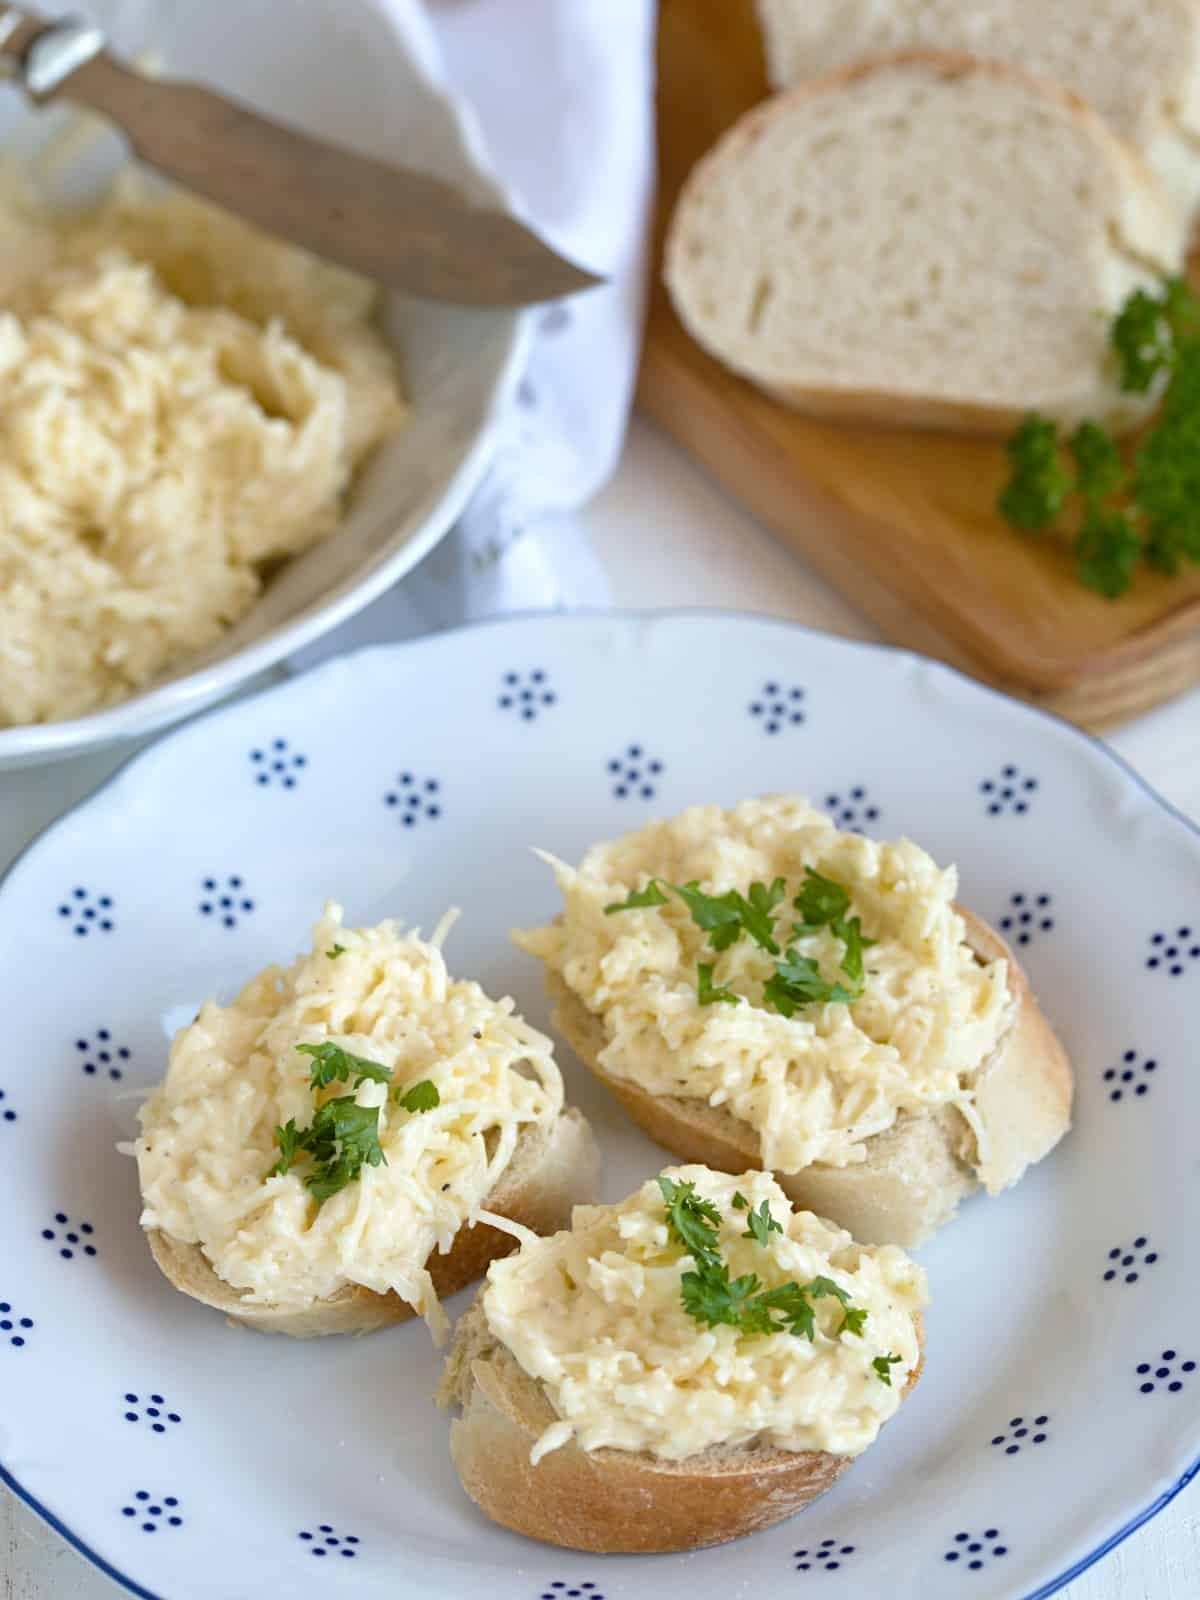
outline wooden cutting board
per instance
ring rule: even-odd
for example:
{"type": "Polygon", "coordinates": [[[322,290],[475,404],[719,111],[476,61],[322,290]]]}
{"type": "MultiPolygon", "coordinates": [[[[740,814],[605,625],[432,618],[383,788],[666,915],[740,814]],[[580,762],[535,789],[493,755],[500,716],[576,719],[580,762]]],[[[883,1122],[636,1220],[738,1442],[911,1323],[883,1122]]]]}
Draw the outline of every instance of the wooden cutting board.
{"type": "MultiPolygon", "coordinates": [[[[1112,603],[1080,587],[1063,544],[1016,535],[992,511],[1006,468],[1001,444],[950,435],[816,422],[791,413],[705,355],[677,322],[656,270],[639,390],[640,405],[741,501],[897,643],[936,655],[984,679],[1095,728],[1115,725],[1200,682],[1200,569],[1171,580],[1143,571],[1130,594],[1112,603]]],[[[753,0],[661,0],[659,34],[659,239],[686,173],[725,129],[768,92],[753,0]]]]}

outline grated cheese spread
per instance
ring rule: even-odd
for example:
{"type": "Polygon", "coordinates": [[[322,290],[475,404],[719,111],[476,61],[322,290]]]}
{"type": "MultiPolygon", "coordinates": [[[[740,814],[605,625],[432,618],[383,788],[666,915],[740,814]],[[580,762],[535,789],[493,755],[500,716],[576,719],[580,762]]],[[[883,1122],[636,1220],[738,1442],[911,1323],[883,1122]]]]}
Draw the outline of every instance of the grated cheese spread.
{"type": "Polygon", "coordinates": [[[0,727],[78,716],[124,698],[186,657],[211,645],[253,605],[274,567],[330,534],[341,520],[346,493],[375,445],[400,426],[406,413],[395,355],[374,322],[377,288],[184,194],[155,199],[128,178],[93,212],[56,214],[0,182],[0,219],[6,242],[0,265],[0,727]]]}
{"type": "Polygon", "coordinates": [[[559,1417],[536,1442],[533,1461],[573,1438],[585,1451],[609,1446],[679,1461],[713,1447],[759,1440],[787,1450],[820,1450],[851,1456],[866,1448],[900,1404],[908,1377],[920,1360],[917,1314],[928,1301],[924,1272],[898,1248],[857,1246],[849,1234],[807,1212],[796,1212],[770,1174],[751,1172],[735,1177],[688,1165],[665,1175],[693,1183],[721,1211],[720,1252],[733,1278],[752,1271],[767,1288],[829,1276],[868,1314],[861,1335],[837,1336],[843,1312],[833,1296],[813,1300],[817,1332],[813,1342],[788,1332],[748,1336],[732,1326],[703,1327],[681,1306],[681,1277],[694,1264],[668,1236],[662,1193],[653,1179],[617,1205],[575,1208],[572,1229],[526,1243],[517,1254],[491,1264],[481,1304],[491,1332],[509,1349],[524,1372],[541,1384],[559,1417]],[[783,1232],[770,1232],[765,1246],[744,1235],[746,1213],[732,1207],[739,1190],[755,1210],[765,1201],[783,1232]],[[878,1378],[871,1361],[891,1354],[902,1359],[889,1367],[890,1387],[878,1378]]]}
{"type": "Polygon", "coordinates": [[[428,943],[391,922],[360,930],[343,928],[341,907],[330,904],[314,929],[312,950],[287,968],[267,967],[226,1007],[210,1001],[172,1043],[168,1075],[140,1112],[142,1132],[134,1147],[144,1202],[141,1224],[200,1247],[218,1275],[251,1302],[303,1306],[354,1283],[379,1293],[394,1291],[423,1314],[437,1333],[446,1325],[424,1263],[433,1250],[449,1251],[460,1228],[474,1218],[506,1169],[523,1126],[552,1123],[562,1108],[563,1092],[550,1041],[522,1022],[510,999],[491,1000],[476,983],[449,977],[437,935],[428,943]],[[304,1183],[305,1162],[282,1176],[265,1176],[279,1156],[273,1130],[293,1118],[304,1129],[321,1103],[352,1088],[341,1081],[313,1094],[309,1060],[295,1046],[329,1040],[393,1070],[390,1084],[365,1081],[354,1093],[359,1105],[380,1105],[379,1138],[387,1164],[363,1167],[361,1175],[318,1207],[304,1183]],[[441,1103],[431,1111],[407,1113],[387,1091],[425,1079],[436,1085],[441,1103]]]}
{"type": "MultiPolygon", "coordinates": [[[[839,829],[801,798],[780,796],[745,801],[731,810],[702,805],[590,849],[577,869],[548,857],[565,900],[562,918],[552,926],[514,935],[518,944],[544,962],[603,1024],[608,1039],[598,1058],[605,1071],[659,1094],[699,1099],[727,1110],[759,1132],[763,1166],[791,1174],[817,1161],[844,1167],[865,1160],[865,1141],[892,1126],[902,1112],[952,1105],[961,1111],[980,1146],[983,1136],[973,1109],[973,1079],[1008,1029],[1012,1008],[1005,960],[982,964],[964,941],[965,927],[953,904],[958,878],[909,840],[881,844],[839,829]],[[675,895],[663,906],[606,914],[605,908],[656,877],[717,894],[784,877],[787,893],[777,912],[781,946],[786,943],[806,865],[844,886],[868,938],[865,988],[857,1002],[805,1005],[789,1019],[764,1005],[763,985],[774,973],[776,959],[745,936],[719,954],[675,895]],[[741,1004],[698,1004],[697,962],[713,963],[712,982],[741,996],[741,1004]]],[[[836,977],[843,946],[827,927],[794,941],[796,951],[817,961],[826,980],[836,977]]]]}

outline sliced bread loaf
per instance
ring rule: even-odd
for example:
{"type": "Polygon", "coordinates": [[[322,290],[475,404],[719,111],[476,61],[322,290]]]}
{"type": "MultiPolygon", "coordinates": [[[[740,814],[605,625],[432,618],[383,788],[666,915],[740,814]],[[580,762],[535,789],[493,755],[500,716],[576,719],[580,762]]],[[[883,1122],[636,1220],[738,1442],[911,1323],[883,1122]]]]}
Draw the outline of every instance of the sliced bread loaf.
{"type": "Polygon", "coordinates": [[[1187,225],[1135,154],[1078,97],[1015,69],[957,54],[912,54],[849,68],[774,96],[742,118],[695,168],[681,192],[665,243],[664,276],[682,322],[707,351],[795,408],[819,415],[1003,433],[1032,408],[1068,424],[1089,416],[1115,427],[1131,426],[1145,408],[1119,392],[1107,342],[1109,320],[1132,290],[1182,269],[1187,225]]]}
{"type": "Polygon", "coordinates": [[[1167,187],[1174,203],[1193,215],[1200,200],[1200,7],[1192,0],[1056,0],[1052,6],[1041,0],[758,0],[771,80],[777,89],[870,58],[913,49],[960,50],[1011,64],[1056,81],[1087,99],[1121,137],[1135,147],[1167,187]]]}

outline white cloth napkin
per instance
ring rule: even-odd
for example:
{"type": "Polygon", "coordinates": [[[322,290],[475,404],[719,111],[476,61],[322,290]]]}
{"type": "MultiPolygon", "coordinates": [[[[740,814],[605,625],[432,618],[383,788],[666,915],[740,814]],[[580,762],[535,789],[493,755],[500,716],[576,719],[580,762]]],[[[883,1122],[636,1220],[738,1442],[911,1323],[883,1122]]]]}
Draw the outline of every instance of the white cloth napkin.
{"type": "Polygon", "coordinates": [[[437,38],[422,40],[422,55],[440,54],[447,83],[476,110],[494,168],[519,197],[526,218],[568,257],[611,278],[608,285],[534,312],[536,330],[531,357],[488,474],[453,533],[389,593],[294,660],[301,667],[342,650],[506,612],[605,604],[607,588],[575,511],[603,484],[618,459],[631,404],[643,313],[653,181],[654,0],[429,0],[423,12],[408,0],[374,0],[395,12],[407,35],[432,26],[437,38]]]}

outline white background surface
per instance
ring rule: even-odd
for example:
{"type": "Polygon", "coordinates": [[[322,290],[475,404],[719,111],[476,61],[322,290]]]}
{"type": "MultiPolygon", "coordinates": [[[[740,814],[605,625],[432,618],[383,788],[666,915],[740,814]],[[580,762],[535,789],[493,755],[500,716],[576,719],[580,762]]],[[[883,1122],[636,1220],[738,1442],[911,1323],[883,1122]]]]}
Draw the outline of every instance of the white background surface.
{"type": "MultiPolygon", "coordinates": [[[[616,479],[586,514],[617,607],[711,606],[773,614],[859,637],[875,637],[873,629],[703,478],[672,445],[644,424],[636,424],[616,479]]],[[[1162,1514],[1062,1593],[1065,1600],[1200,1600],[1200,1496],[1194,1484],[1162,1514]]],[[[103,1600],[113,1587],[0,1489],[0,1571],[3,1600],[103,1600]]],[[[1191,817],[1200,817],[1200,691],[1121,730],[1110,742],[1167,798],[1191,817]]],[[[33,834],[103,780],[129,753],[127,748],[53,767],[0,776],[0,864],[6,863],[33,834]]]]}

